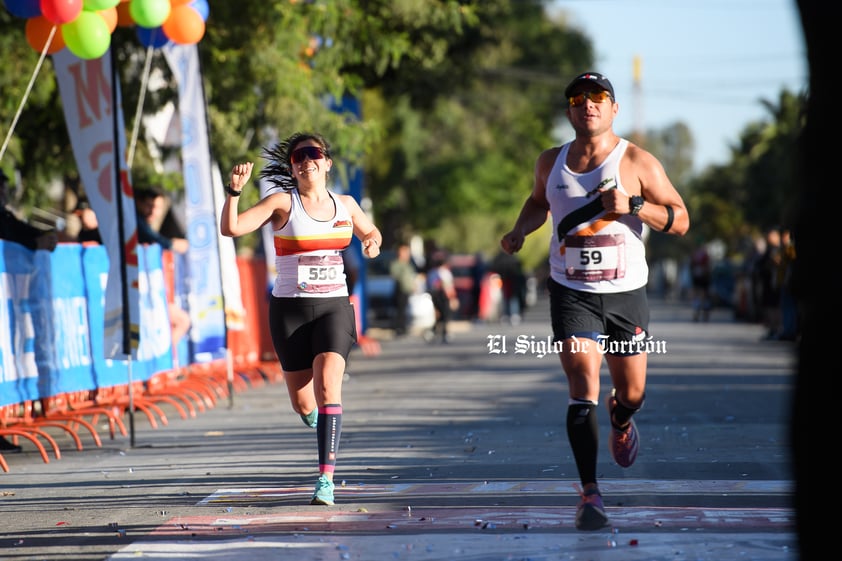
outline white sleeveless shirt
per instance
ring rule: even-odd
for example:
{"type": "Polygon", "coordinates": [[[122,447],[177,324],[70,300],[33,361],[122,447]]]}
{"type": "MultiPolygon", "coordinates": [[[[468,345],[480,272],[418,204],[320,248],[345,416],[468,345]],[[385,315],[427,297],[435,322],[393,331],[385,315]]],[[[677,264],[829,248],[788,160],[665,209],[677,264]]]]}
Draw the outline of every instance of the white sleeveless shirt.
{"type": "Polygon", "coordinates": [[[291,200],[289,218],[285,224],[273,233],[277,274],[272,291],[274,297],[306,297],[310,298],[348,296],[343,257],[341,251],[349,245],[353,234],[353,223],[349,212],[336,195],[329,193],[336,210],[333,218],[325,221],[314,219],[306,213],[297,188],[290,191],[291,200]]]}
{"type": "Polygon", "coordinates": [[[622,138],[602,164],[592,171],[581,173],[572,172],[566,164],[570,143],[563,145],[546,182],[546,196],[549,203],[553,224],[549,261],[553,280],[572,289],[595,293],[613,293],[633,290],[644,286],[648,280],[648,267],[645,256],[645,245],[642,238],[645,226],[638,217],[605,212],[598,201],[597,187],[616,188],[628,196],[619,176],[619,164],[629,143],[622,138]]]}

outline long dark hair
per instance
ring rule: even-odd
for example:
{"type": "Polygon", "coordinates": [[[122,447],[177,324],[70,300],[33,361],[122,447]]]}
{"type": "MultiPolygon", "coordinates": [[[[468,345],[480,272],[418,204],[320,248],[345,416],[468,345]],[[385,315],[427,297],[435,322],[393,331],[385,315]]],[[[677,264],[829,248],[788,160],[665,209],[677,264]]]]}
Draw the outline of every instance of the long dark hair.
{"type": "Polygon", "coordinates": [[[321,134],[310,132],[296,132],[287,138],[269,147],[264,147],[263,156],[269,163],[259,172],[259,178],[264,179],[274,186],[286,190],[290,190],[296,187],[297,182],[292,173],[290,158],[290,154],[293,148],[303,141],[310,140],[314,141],[323,149],[326,158],[331,158],[330,147],[326,139],[321,134]]]}

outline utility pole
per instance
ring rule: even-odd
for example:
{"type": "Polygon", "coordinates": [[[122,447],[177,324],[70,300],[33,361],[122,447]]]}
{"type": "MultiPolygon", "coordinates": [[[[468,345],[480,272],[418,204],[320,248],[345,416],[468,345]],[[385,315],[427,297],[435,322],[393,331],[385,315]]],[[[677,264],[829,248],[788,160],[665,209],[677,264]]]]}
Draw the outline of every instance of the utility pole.
{"type": "Polygon", "coordinates": [[[644,137],[643,119],[642,96],[641,78],[642,72],[642,61],[639,55],[633,56],[633,100],[634,108],[633,131],[633,136],[635,144],[643,145],[644,137]]]}

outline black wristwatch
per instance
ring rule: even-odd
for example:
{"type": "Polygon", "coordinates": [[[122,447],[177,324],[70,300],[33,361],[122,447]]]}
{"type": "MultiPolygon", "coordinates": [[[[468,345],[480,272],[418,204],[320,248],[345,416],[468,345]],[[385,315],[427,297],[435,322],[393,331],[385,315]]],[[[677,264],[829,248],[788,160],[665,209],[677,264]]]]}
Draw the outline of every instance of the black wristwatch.
{"type": "Polygon", "coordinates": [[[630,215],[637,216],[643,206],[645,201],[643,197],[639,196],[631,196],[630,199],[630,215]]]}
{"type": "Polygon", "coordinates": [[[227,184],[225,187],[225,191],[231,196],[233,197],[237,197],[241,195],[243,191],[237,191],[233,189],[230,185],[231,184],[227,184]]]}

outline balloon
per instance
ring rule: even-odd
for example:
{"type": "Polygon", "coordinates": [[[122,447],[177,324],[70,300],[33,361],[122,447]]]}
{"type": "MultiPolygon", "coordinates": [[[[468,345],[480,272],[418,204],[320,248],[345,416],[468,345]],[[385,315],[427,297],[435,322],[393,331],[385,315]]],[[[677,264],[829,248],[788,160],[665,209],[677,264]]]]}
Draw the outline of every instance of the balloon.
{"type": "Polygon", "coordinates": [[[188,45],[198,43],[204,35],[205,29],[205,24],[199,13],[194,9],[188,5],[178,5],[172,7],[170,17],[166,20],[162,26],[164,32],[170,40],[177,44],[188,45]]]}
{"type": "Polygon", "coordinates": [[[14,16],[27,19],[41,15],[41,4],[40,0],[5,0],[5,4],[8,11],[14,16]]]}
{"type": "Polygon", "coordinates": [[[203,21],[206,21],[209,15],[209,4],[207,0],[193,0],[189,5],[197,11],[202,17],[203,21]]]}
{"type": "Polygon", "coordinates": [[[131,0],[129,4],[131,16],[140,27],[152,28],[160,27],[166,20],[170,13],[171,9],[170,0],[131,0]]]}
{"type": "Polygon", "coordinates": [[[97,59],[107,52],[111,42],[111,35],[107,22],[96,12],[82,11],[76,19],[61,26],[62,35],[67,46],[73,54],[82,59],[97,59]]]}
{"type": "Polygon", "coordinates": [[[83,0],[83,9],[87,11],[94,11],[96,12],[110,8],[115,7],[122,0],[83,0]]]}
{"type": "Polygon", "coordinates": [[[82,0],[41,0],[41,12],[43,16],[54,23],[59,25],[74,21],[79,16],[82,9],[82,0]]]}
{"type": "Polygon", "coordinates": [[[53,54],[61,50],[65,47],[65,43],[61,31],[57,25],[42,16],[37,16],[27,20],[25,28],[26,36],[28,42],[33,49],[39,53],[42,52],[53,28],[56,28],[51,41],[50,45],[47,50],[47,54],[53,54]]]}
{"type": "Polygon", "coordinates": [[[118,21],[118,12],[116,7],[112,7],[96,11],[106,22],[111,33],[117,28],[118,21]]]}
{"type": "Polygon", "coordinates": [[[161,27],[151,28],[147,28],[138,26],[136,29],[136,34],[141,44],[146,47],[159,48],[169,43],[169,39],[161,27]]]}
{"type": "Polygon", "coordinates": [[[130,13],[129,8],[129,0],[125,0],[117,5],[116,8],[118,19],[117,25],[121,27],[133,27],[136,23],[130,13]]]}

